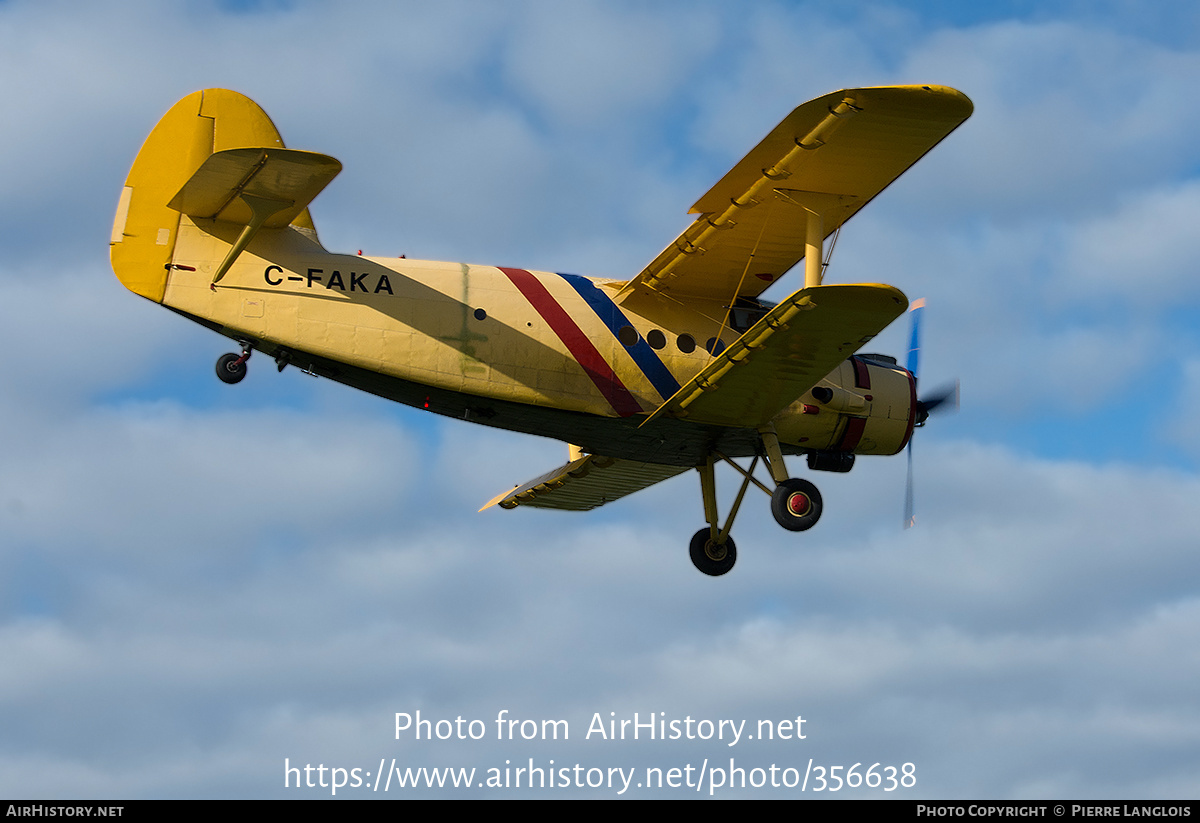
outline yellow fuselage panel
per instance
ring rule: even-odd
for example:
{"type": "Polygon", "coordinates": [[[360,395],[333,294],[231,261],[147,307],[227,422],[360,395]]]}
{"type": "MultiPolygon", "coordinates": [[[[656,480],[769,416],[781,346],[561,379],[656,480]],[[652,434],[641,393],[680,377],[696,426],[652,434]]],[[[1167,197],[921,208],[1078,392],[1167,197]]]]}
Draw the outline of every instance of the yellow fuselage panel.
{"type": "Polygon", "coordinates": [[[233,225],[183,217],[163,304],[221,325],[230,334],[293,349],[414,382],[465,393],[609,416],[626,416],[652,410],[711,359],[703,344],[714,336],[727,343],[738,335],[705,313],[676,307],[669,317],[650,320],[618,307],[596,282],[579,276],[453,263],[331,254],[293,230],[263,231],[214,291],[210,286],[213,269],[237,231],[233,225]],[[686,352],[681,350],[680,335],[700,343],[686,352]]]}
{"type": "MultiPolygon", "coordinates": [[[[721,306],[697,303],[698,308],[672,302],[641,306],[655,311],[650,319],[612,301],[613,290],[580,276],[454,263],[332,254],[295,229],[264,230],[215,290],[210,287],[213,270],[237,229],[233,225],[182,217],[163,304],[220,325],[227,336],[312,355],[414,383],[477,396],[612,417],[651,413],[712,360],[705,344],[715,338],[728,345],[738,333],[722,325],[721,306]]],[[[911,406],[906,372],[865,365],[871,381],[864,389],[849,360],[821,382],[839,392],[827,406],[808,393],[778,415],[776,425],[781,441],[807,449],[895,454],[906,443],[911,406]]]]}

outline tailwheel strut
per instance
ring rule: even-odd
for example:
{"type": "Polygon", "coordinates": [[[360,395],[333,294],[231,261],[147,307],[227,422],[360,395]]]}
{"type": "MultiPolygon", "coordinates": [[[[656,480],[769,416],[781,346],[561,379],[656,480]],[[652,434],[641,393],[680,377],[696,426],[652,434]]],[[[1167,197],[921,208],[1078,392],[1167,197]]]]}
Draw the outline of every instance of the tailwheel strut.
{"type": "Polygon", "coordinates": [[[216,373],[219,379],[228,384],[236,384],[246,377],[247,369],[246,363],[251,356],[252,350],[248,343],[242,343],[242,349],[241,354],[227,353],[218,358],[216,365],[216,373]]]}

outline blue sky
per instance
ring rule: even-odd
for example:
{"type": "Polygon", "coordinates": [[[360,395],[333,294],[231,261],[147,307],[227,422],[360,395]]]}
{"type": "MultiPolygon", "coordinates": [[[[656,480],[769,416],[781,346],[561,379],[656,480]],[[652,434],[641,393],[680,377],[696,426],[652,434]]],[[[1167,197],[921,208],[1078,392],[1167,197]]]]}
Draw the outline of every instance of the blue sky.
{"type": "MultiPolygon", "coordinates": [[[[0,404],[0,655],[0,793],[31,797],[326,797],[329,789],[285,789],[283,761],[375,770],[382,758],[414,766],[494,767],[531,758],[590,767],[670,767],[733,756],[746,766],[914,762],[912,798],[1194,797],[1200,727],[1193,687],[1200,677],[1197,531],[1200,377],[1196,220],[1200,215],[1197,11],[1186,3],[952,4],[659,3],[146,3],[91,4],[0,2],[3,125],[0,129],[0,333],[7,351],[0,404]],[[962,378],[963,410],[920,431],[916,451],[919,527],[901,532],[904,459],[863,459],[850,475],[818,477],[827,513],[811,533],[785,534],[753,496],[737,519],[738,567],[724,579],[705,579],[687,562],[686,541],[703,523],[697,483],[689,474],[592,514],[474,511],[498,491],[561,463],[562,445],[434,418],[269,364],[232,389],[211,374],[223,340],[125,291],[110,273],[106,245],[118,191],[141,141],[170,104],[200,87],[233,87],[261,103],[291,146],[333,154],[346,168],[312,208],[326,247],[621,277],[633,275],[688,223],[687,208],[796,104],[838,88],[912,82],[955,85],[975,100],[975,117],[845,227],[828,274],[829,282],[887,282],[928,301],[922,369],[928,384],[962,378]],[[809,738],[791,742],[585,741],[589,719],[608,712],[757,720],[805,716],[809,738]],[[393,716],[418,710],[432,718],[567,718],[571,741],[396,741],[393,716]]],[[[871,347],[902,356],[906,330],[895,327],[871,347]]],[[[616,796],[601,788],[533,791],[533,796],[616,796]]],[[[430,796],[517,796],[517,790],[440,790],[430,796]]],[[[770,789],[720,790],[716,796],[769,796],[770,789]]],[[[679,790],[633,789],[632,796],[679,796],[679,790]]]]}

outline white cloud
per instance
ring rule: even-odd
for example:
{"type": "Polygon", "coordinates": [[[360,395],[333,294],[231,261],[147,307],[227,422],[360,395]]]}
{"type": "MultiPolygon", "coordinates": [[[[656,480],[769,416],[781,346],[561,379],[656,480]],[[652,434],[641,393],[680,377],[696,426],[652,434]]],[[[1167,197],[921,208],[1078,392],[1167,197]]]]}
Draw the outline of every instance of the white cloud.
{"type": "Polygon", "coordinates": [[[535,102],[539,116],[556,130],[574,126],[592,128],[633,120],[676,94],[716,45],[720,22],[712,7],[697,6],[689,14],[673,14],[629,4],[617,5],[583,1],[566,6],[541,2],[528,4],[512,22],[512,37],[505,42],[502,59],[508,85],[518,96],[535,102]]]}
{"type": "MultiPolygon", "coordinates": [[[[1068,21],[1029,23],[1015,21],[968,29],[942,30],[910,58],[907,68],[915,76],[931,76],[967,91],[977,106],[972,120],[937,153],[962,191],[986,206],[994,219],[1009,221],[1060,219],[1111,205],[1132,187],[1155,186],[1193,167],[1195,150],[1187,135],[1194,133],[1200,113],[1194,106],[1182,104],[1200,71],[1200,57],[1102,27],[1068,21]]],[[[913,180],[912,185],[929,187],[932,180],[913,180]]]]}
{"type": "Polygon", "coordinates": [[[1200,257],[1200,245],[1195,236],[1195,227],[1200,221],[1200,182],[1188,180],[1167,189],[1149,188],[1141,190],[1109,211],[1090,220],[1080,222],[1068,237],[1063,253],[1065,264],[1064,278],[1056,284],[1060,301],[1083,300],[1094,303],[1117,302],[1128,312],[1195,302],[1197,298],[1196,260],[1200,257]]]}

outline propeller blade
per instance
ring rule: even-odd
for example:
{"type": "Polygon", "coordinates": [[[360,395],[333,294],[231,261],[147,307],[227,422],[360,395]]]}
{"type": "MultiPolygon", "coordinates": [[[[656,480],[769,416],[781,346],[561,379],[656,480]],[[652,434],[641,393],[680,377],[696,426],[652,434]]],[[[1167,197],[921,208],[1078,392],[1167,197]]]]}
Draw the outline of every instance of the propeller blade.
{"type": "MultiPolygon", "coordinates": [[[[916,376],[919,365],[921,319],[925,303],[924,298],[919,298],[910,305],[910,332],[906,368],[913,375],[914,385],[916,384],[916,376]]],[[[913,481],[913,446],[911,436],[907,448],[907,472],[905,500],[904,529],[911,528],[915,523],[913,481]]],[[[921,425],[929,414],[918,401],[914,412],[915,418],[914,425],[921,425]]]]}
{"type": "Polygon", "coordinates": [[[922,426],[930,414],[942,407],[949,401],[953,401],[951,406],[946,407],[943,411],[957,411],[960,404],[959,398],[960,384],[957,379],[952,383],[947,385],[918,401],[916,405],[916,426],[922,426]]]}
{"type": "MultiPolygon", "coordinates": [[[[946,385],[917,401],[913,407],[914,427],[923,426],[930,414],[936,411],[957,410],[959,406],[959,382],[956,378],[951,384],[946,385]]],[[[910,331],[907,364],[907,369],[913,377],[916,386],[920,355],[921,320],[926,300],[922,298],[912,302],[910,309],[910,331]]],[[[915,523],[913,479],[913,438],[910,438],[907,448],[907,473],[905,499],[904,529],[911,528],[915,523]]]]}
{"type": "Polygon", "coordinates": [[[923,313],[925,302],[924,298],[919,298],[910,305],[910,333],[906,369],[916,377],[919,363],[921,317],[923,313]]]}
{"type": "Polygon", "coordinates": [[[915,522],[914,508],[912,444],[911,439],[907,448],[907,476],[905,500],[905,506],[904,529],[912,528],[915,522]]]}
{"type": "Polygon", "coordinates": [[[959,406],[959,398],[960,384],[957,379],[950,384],[943,387],[938,391],[931,394],[925,399],[921,401],[922,406],[928,411],[932,411],[948,401],[953,400],[953,409],[957,410],[959,406]]]}

